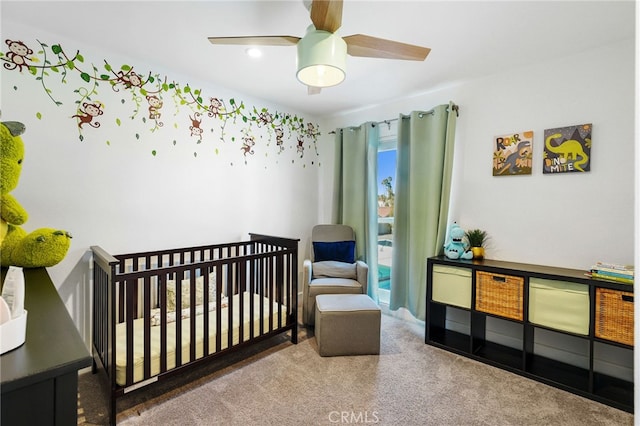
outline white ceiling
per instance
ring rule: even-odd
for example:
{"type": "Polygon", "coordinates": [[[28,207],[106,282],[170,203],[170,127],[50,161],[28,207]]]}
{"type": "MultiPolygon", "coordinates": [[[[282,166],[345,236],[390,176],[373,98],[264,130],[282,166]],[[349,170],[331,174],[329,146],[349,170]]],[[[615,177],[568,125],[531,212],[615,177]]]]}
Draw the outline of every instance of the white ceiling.
{"type": "Polygon", "coordinates": [[[318,95],[308,96],[306,88],[295,78],[296,46],[263,48],[264,55],[258,60],[247,57],[244,46],[214,46],[208,42],[207,36],[270,35],[303,36],[310,22],[309,13],[302,0],[278,1],[90,1],[2,1],[1,3],[2,21],[16,22],[103,48],[128,58],[140,58],[144,63],[218,85],[308,114],[327,116],[425,92],[458,82],[577,53],[625,39],[634,38],[636,14],[634,1],[413,1],[376,1],[344,0],[343,27],[338,31],[343,36],[360,33],[432,48],[425,62],[347,57],[347,79],[340,85],[325,89],[318,95]]]}

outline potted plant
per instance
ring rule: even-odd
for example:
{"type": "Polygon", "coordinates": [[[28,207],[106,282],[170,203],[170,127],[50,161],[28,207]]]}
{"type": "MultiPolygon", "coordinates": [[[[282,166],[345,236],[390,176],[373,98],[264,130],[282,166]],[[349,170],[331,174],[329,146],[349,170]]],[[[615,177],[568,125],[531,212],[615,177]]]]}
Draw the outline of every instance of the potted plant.
{"type": "Polygon", "coordinates": [[[480,259],[484,258],[484,247],[489,237],[486,231],[479,229],[473,229],[465,232],[466,237],[472,250],[474,259],[480,259]]]}

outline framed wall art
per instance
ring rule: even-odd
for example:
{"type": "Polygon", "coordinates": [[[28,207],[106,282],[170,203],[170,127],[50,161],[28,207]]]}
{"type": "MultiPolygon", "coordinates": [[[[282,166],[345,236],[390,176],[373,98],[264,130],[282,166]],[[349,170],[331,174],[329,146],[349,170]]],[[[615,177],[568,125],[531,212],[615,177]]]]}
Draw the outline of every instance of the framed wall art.
{"type": "Polygon", "coordinates": [[[576,172],[586,172],[590,171],[592,138],[591,140],[592,124],[584,124],[544,130],[543,173],[550,174],[576,172]]]}
{"type": "Polygon", "coordinates": [[[533,131],[525,131],[523,132],[497,136],[494,139],[493,168],[493,176],[514,175],[531,175],[532,168],[533,131]]]}

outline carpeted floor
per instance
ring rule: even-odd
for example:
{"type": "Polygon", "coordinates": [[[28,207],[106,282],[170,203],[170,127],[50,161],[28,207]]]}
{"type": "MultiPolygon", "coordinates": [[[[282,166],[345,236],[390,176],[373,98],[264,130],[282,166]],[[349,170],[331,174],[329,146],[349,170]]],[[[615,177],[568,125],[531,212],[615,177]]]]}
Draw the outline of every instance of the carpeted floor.
{"type": "MultiPolygon", "coordinates": [[[[424,344],[424,327],[383,314],[381,336],[381,354],[377,356],[319,357],[312,330],[301,328],[298,345],[294,345],[283,335],[237,354],[229,361],[216,361],[183,377],[177,377],[132,393],[118,400],[118,425],[325,425],[351,423],[393,425],[632,425],[633,415],[537,382],[424,344]]],[[[79,379],[79,425],[103,425],[108,423],[106,395],[100,380],[104,376],[85,373],[79,379]]]]}

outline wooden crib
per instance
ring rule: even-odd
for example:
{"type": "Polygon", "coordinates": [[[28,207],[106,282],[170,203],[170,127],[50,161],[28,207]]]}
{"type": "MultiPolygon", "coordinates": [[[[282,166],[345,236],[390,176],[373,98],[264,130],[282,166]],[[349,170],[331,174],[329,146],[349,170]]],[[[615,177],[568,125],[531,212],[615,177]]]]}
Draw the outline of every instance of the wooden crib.
{"type": "Polygon", "coordinates": [[[158,381],[176,372],[200,365],[208,360],[290,330],[292,343],[297,343],[297,310],[298,240],[250,233],[250,241],[113,256],[98,246],[93,246],[93,338],[92,346],[94,373],[101,369],[106,373],[110,387],[110,423],[116,424],[116,399],[129,392],[158,381]]]}

